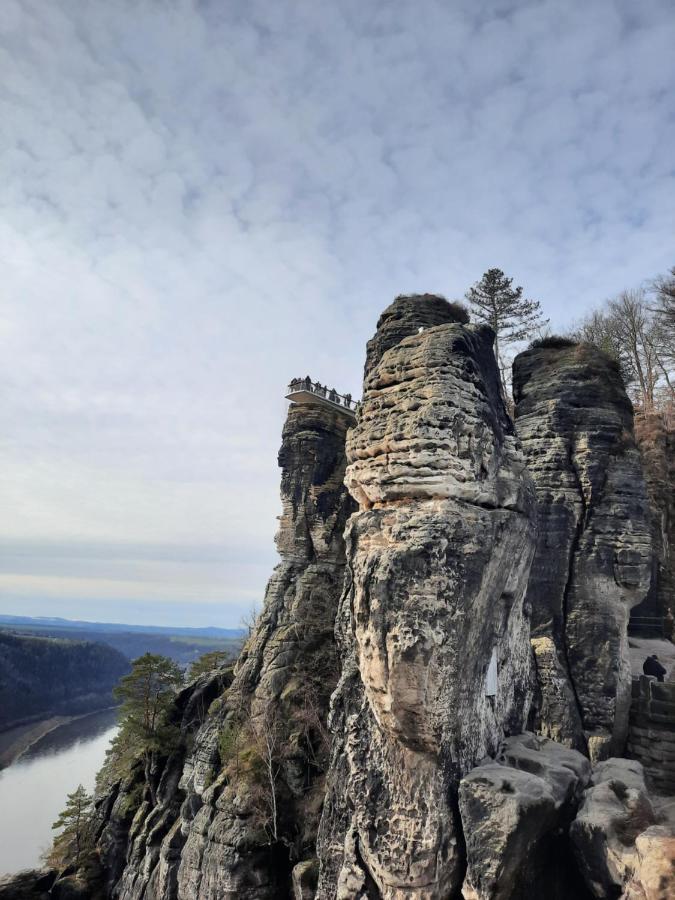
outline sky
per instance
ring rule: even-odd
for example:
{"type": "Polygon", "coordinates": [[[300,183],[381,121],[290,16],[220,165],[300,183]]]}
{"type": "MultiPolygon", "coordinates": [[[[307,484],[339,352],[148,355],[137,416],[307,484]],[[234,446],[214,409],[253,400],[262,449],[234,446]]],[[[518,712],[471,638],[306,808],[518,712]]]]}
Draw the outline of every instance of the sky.
{"type": "Polygon", "coordinates": [[[154,624],[236,626],[252,604],[260,604],[276,555],[272,541],[280,508],[277,457],[288,379],[305,374],[358,397],[365,347],[382,309],[399,293],[431,291],[456,299],[491,266],[501,267],[540,302],[554,330],[565,327],[613,294],[675,265],[675,15],[671,0],[530,1],[444,0],[230,0],[2,0],[0,15],[0,612],[154,624]]]}

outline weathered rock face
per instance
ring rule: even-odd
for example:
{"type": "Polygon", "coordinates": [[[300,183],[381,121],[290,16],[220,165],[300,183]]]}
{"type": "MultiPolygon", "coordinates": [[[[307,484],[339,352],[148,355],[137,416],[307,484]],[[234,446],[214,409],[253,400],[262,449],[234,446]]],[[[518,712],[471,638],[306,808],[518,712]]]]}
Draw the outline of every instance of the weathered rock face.
{"type": "Polygon", "coordinates": [[[637,859],[633,875],[621,900],[671,900],[675,893],[675,832],[671,826],[657,825],[648,828],[636,837],[635,842],[637,859]]]}
{"type": "Polygon", "coordinates": [[[630,722],[627,746],[627,755],[639,761],[643,767],[648,786],[657,793],[669,796],[675,796],[675,683],[671,682],[660,683],[650,677],[644,675],[632,681],[633,694],[630,713],[630,722]]]}
{"type": "MultiPolygon", "coordinates": [[[[175,897],[175,878],[166,864],[167,854],[172,850],[174,861],[182,845],[180,826],[180,812],[184,795],[178,786],[191,743],[208,714],[208,710],[231,682],[231,669],[204,676],[177,694],[171,713],[171,721],[180,730],[181,738],[176,750],[167,758],[159,759],[150,774],[154,782],[150,791],[142,762],[134,766],[124,779],[114,781],[96,800],[97,845],[101,862],[101,880],[105,895],[112,894],[117,897],[175,897]],[[156,799],[154,805],[151,799],[153,793],[156,799]]],[[[87,874],[90,890],[85,896],[93,896],[92,890],[99,887],[91,869],[87,874]]]]}
{"type": "Polygon", "coordinates": [[[532,632],[539,692],[533,725],[538,732],[590,753],[592,759],[621,752],[626,737],[631,686],[626,633],[630,608],[641,601],[650,585],[651,547],[648,503],[639,455],[634,442],[632,409],[615,364],[591,345],[534,348],[516,357],[513,372],[516,426],[538,494],[538,543],[526,599],[532,611],[532,632]]]}
{"type": "Polygon", "coordinates": [[[593,773],[591,787],[586,791],[582,805],[570,830],[570,834],[580,868],[593,895],[598,898],[617,897],[624,892],[638,865],[638,858],[635,840],[645,830],[656,823],[656,817],[645,785],[642,767],[639,762],[615,758],[599,763],[593,773]]]}
{"type": "Polygon", "coordinates": [[[672,418],[657,412],[642,412],[636,415],[635,424],[636,440],[641,453],[650,503],[653,550],[653,562],[651,582],[647,598],[633,611],[636,616],[660,617],[667,616],[671,618],[670,631],[673,627],[672,619],[675,615],[675,423],[672,418]]]}
{"type": "MultiPolygon", "coordinates": [[[[260,900],[292,896],[290,845],[296,858],[313,857],[328,749],[326,719],[329,697],[338,675],[334,636],[335,614],[344,579],[345,562],[343,529],[354,504],[344,486],[346,432],[352,421],[342,413],[317,405],[290,405],[279,456],[283,509],[276,541],[281,557],[268,585],[263,611],[227,685],[219,672],[187,688],[176,700],[176,717],[184,737],[182,751],[165,760],[156,773],[157,804],[153,806],[139,770],[99,800],[100,848],[108,893],[120,900],[260,900]],[[250,746],[237,750],[236,764],[223,759],[223,732],[247,722],[247,734],[272,735],[280,742],[274,753],[274,793],[266,790],[265,775],[249,764],[250,746]]],[[[307,864],[295,879],[295,891],[311,882],[312,864],[307,864]]]]}
{"type": "Polygon", "coordinates": [[[386,350],[397,345],[405,338],[418,333],[420,328],[426,328],[451,323],[469,324],[469,313],[460,305],[450,303],[440,296],[429,294],[422,295],[402,295],[386,308],[378,319],[376,331],[372,339],[368,342],[366,351],[365,376],[374,369],[386,350]]]}
{"type": "Polygon", "coordinates": [[[195,751],[184,772],[181,787],[187,792],[182,829],[188,833],[178,872],[178,897],[193,900],[224,900],[245,897],[260,900],[291,895],[290,862],[282,840],[295,846],[296,853],[313,855],[324,785],[320,747],[329,697],[339,674],[334,641],[334,621],[344,578],[345,561],[343,531],[354,504],[344,488],[345,438],[350,420],[342,414],[320,406],[290,406],[279,459],[283,471],[281,488],[283,509],[276,543],[282,558],[268,585],[264,607],[254,632],[237,664],[234,681],[220,715],[212,716],[197,737],[195,751]],[[297,732],[289,737],[293,749],[286,751],[276,787],[278,806],[275,820],[261,829],[259,793],[250,780],[219,771],[218,736],[228,718],[243,711],[256,723],[262,733],[275,730],[279,721],[297,724],[297,732]]]}
{"type": "Polygon", "coordinates": [[[509,900],[516,897],[578,898],[583,896],[574,880],[576,874],[567,853],[566,829],[574,814],[578,800],[590,777],[590,764],[582,754],[540,737],[527,734],[507,739],[495,761],[479,765],[460,782],[459,805],[466,844],[467,869],[462,891],[463,900],[509,900]]]}
{"type": "Polygon", "coordinates": [[[320,872],[317,898],[445,898],[460,886],[463,862],[456,796],[458,781],[484,755],[495,752],[505,733],[521,732],[530,699],[529,631],[522,604],[534,542],[534,494],[500,397],[490,329],[461,325],[453,308],[437,297],[399,298],[381,317],[377,334],[370,344],[359,421],[349,436],[346,482],[361,508],[350,518],[346,534],[349,580],[337,622],[344,670],[333,701],[331,726],[334,736],[330,781],[319,841],[320,872]]]}

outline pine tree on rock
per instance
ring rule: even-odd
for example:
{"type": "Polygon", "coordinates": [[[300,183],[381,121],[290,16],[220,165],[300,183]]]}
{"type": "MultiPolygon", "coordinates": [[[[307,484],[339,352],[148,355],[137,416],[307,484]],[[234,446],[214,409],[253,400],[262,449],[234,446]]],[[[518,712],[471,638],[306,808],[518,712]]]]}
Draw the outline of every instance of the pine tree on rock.
{"type": "Polygon", "coordinates": [[[495,333],[495,342],[494,347],[502,382],[502,387],[506,396],[506,381],[505,377],[506,365],[503,355],[504,347],[525,340],[549,322],[541,316],[540,302],[523,298],[523,287],[512,287],[513,278],[508,277],[500,268],[490,268],[466,293],[466,298],[472,309],[473,315],[478,322],[489,325],[495,333]]]}
{"type": "Polygon", "coordinates": [[[120,712],[121,718],[120,737],[138,750],[144,756],[146,780],[154,806],[156,802],[155,786],[152,774],[153,765],[159,755],[167,756],[174,748],[180,736],[176,728],[169,722],[168,717],[177,691],[183,684],[183,674],[177,664],[169,658],[155,654],[147,653],[133,661],[131,673],[123,677],[113,692],[116,698],[122,701],[120,712]]]}
{"type": "Polygon", "coordinates": [[[67,795],[67,803],[56,822],[52,825],[52,829],[61,831],[55,838],[53,847],[50,856],[50,861],[55,864],[59,864],[64,860],[68,860],[78,866],[82,859],[83,854],[90,849],[92,844],[91,823],[91,815],[93,807],[93,800],[81,783],[74,792],[67,795]]]}

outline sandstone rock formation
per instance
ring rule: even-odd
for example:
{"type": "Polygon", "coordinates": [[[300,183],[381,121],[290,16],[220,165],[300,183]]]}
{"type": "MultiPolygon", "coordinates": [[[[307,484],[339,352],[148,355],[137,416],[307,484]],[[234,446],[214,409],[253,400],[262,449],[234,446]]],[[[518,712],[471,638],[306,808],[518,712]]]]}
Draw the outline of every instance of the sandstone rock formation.
{"type": "Polygon", "coordinates": [[[208,900],[280,898],[291,888],[287,846],[293,843],[298,854],[313,853],[323,790],[321,750],[323,719],[338,673],[334,639],[334,621],[344,577],[345,560],[343,530],[353,504],[344,487],[345,437],[351,419],[324,406],[290,406],[279,457],[282,472],[281,488],[283,508],[276,544],[282,559],[270,580],[260,620],[236,667],[235,677],[220,715],[213,717],[197,737],[195,751],[184,772],[181,787],[187,792],[183,828],[188,833],[178,872],[178,897],[208,900]],[[217,756],[218,733],[230,718],[242,713],[252,720],[256,734],[264,738],[295,723],[276,780],[276,821],[261,823],[259,791],[249,778],[234,775],[217,756]]]}
{"type": "Polygon", "coordinates": [[[637,859],[633,876],[627,886],[623,900],[671,900],[675,893],[675,831],[672,826],[658,825],[645,829],[635,840],[637,859]]]}
{"type": "Polygon", "coordinates": [[[617,897],[624,892],[637,867],[638,861],[635,840],[645,830],[656,823],[656,816],[646,789],[642,767],[639,762],[612,758],[598,764],[593,773],[591,786],[585,793],[584,799],[570,832],[579,866],[593,895],[598,898],[617,897]]]}
{"type": "MultiPolygon", "coordinates": [[[[279,457],[283,508],[276,540],[281,559],[268,584],[264,608],[234,670],[206,674],[177,694],[171,716],[180,744],[147,774],[139,763],[98,792],[96,818],[100,878],[89,881],[84,870],[66,872],[49,896],[155,900],[437,900],[463,896],[464,900],[588,900],[589,896],[660,900],[672,895],[673,838],[646,794],[640,764],[615,759],[590,765],[624,742],[630,693],[625,634],[629,608],[644,596],[650,579],[650,526],[645,488],[632,432],[632,411],[613,363],[589,346],[541,346],[517,357],[514,373],[518,438],[504,407],[489,328],[471,326],[463,308],[429,294],[397,298],[383,313],[367,351],[363,399],[354,428],[349,413],[320,402],[290,406],[279,457]]],[[[646,685],[636,699],[631,740],[649,768],[671,755],[670,735],[661,728],[668,686],[646,685]],[[658,725],[658,755],[651,740],[658,725]]],[[[25,899],[42,897],[56,872],[20,876],[11,882],[25,899]]],[[[12,884],[0,884],[0,896],[11,897],[12,884]]]]}
{"type": "Polygon", "coordinates": [[[543,738],[527,734],[507,739],[495,761],[481,764],[461,780],[459,791],[459,805],[466,846],[467,869],[462,891],[463,900],[508,900],[513,897],[540,896],[568,898],[574,894],[573,872],[565,871],[566,851],[566,827],[573,816],[580,795],[590,777],[590,764],[584,755],[543,738]]]}
{"type": "Polygon", "coordinates": [[[518,355],[513,370],[516,427],[538,494],[538,542],[526,598],[532,614],[532,633],[539,691],[533,725],[538,732],[588,752],[594,760],[622,751],[626,737],[630,699],[630,673],[627,654],[627,624],[630,608],[642,600],[650,584],[651,546],[648,503],[639,455],[634,442],[632,410],[616,365],[600,351],[588,345],[544,345],[518,355]]]}
{"type": "Polygon", "coordinates": [[[642,764],[648,786],[656,792],[671,796],[675,795],[675,682],[658,683],[655,679],[643,675],[633,681],[633,695],[631,704],[629,733],[626,751],[629,757],[639,760],[642,764]]]}
{"type": "Polygon", "coordinates": [[[346,535],[349,577],[338,620],[343,671],[332,705],[333,750],[330,780],[319,841],[320,872],[317,898],[446,898],[459,887],[464,865],[456,795],[459,779],[482,757],[496,751],[505,733],[521,732],[530,700],[529,632],[522,605],[534,543],[534,494],[501,398],[490,330],[464,325],[465,315],[437,297],[398,298],[384,313],[369,348],[359,421],[349,436],[346,482],[360,509],[349,520],[346,535]]]}
{"type": "MultiPolygon", "coordinates": [[[[641,453],[650,503],[653,550],[652,576],[649,592],[644,601],[633,611],[635,615],[670,619],[670,638],[675,637],[672,633],[675,610],[675,422],[672,415],[651,411],[641,411],[635,418],[635,431],[637,443],[641,453]]],[[[647,631],[648,636],[653,636],[654,631],[647,631]]]]}
{"type": "MultiPolygon", "coordinates": [[[[291,845],[296,857],[313,856],[323,791],[323,773],[327,756],[326,711],[338,673],[334,639],[334,623],[345,570],[343,530],[354,505],[344,486],[345,438],[351,419],[322,405],[290,405],[279,455],[283,509],[276,541],[281,560],[268,584],[263,611],[228,683],[218,671],[187,688],[177,697],[175,715],[184,737],[180,752],[173,754],[155,774],[157,803],[154,807],[136,771],[97,800],[101,825],[99,844],[108,892],[121,900],[223,900],[246,897],[255,900],[291,896],[291,845]],[[271,737],[278,742],[273,754],[273,787],[251,762],[251,741],[271,737]],[[224,757],[224,732],[231,741],[234,728],[245,735],[233,761],[224,757]]],[[[306,885],[311,876],[312,863],[295,880],[306,885]]]]}

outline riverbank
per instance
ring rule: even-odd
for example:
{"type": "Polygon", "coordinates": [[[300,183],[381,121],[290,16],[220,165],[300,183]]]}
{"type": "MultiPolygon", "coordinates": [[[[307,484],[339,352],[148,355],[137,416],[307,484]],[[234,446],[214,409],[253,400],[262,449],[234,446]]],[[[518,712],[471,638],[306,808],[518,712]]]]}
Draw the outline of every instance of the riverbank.
{"type": "Polygon", "coordinates": [[[115,707],[109,706],[77,715],[66,715],[54,716],[26,724],[16,726],[0,733],[0,772],[17,761],[37,743],[56,730],[64,726],[115,707]]]}

